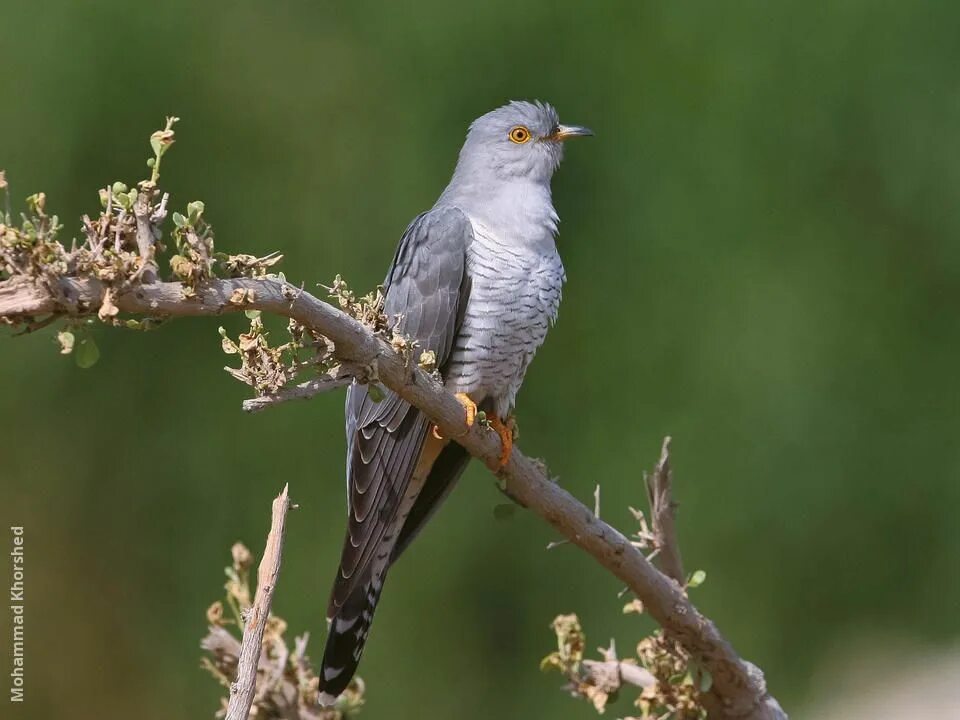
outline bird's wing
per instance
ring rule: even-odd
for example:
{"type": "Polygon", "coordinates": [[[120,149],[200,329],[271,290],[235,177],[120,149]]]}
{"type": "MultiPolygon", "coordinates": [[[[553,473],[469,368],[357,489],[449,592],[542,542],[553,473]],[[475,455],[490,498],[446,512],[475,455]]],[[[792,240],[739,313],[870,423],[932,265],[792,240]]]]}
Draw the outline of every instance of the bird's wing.
{"type": "Polygon", "coordinates": [[[393,549],[390,561],[392,565],[416,537],[433,514],[449,494],[467,466],[471,458],[470,454],[459,444],[452,442],[444,446],[433,463],[426,481],[401,528],[396,544],[393,549]]]}
{"type": "MultiPolygon", "coordinates": [[[[419,411],[389,391],[379,403],[370,398],[366,386],[354,385],[348,391],[346,412],[347,422],[348,527],[338,572],[327,613],[332,618],[365,579],[373,561],[388,557],[397,539],[397,511],[419,458],[430,423],[419,411]]],[[[455,208],[440,208],[422,214],[412,222],[401,239],[386,281],[385,313],[400,333],[419,342],[418,351],[433,350],[439,367],[448,359],[461,319],[469,287],[465,268],[467,248],[472,239],[472,227],[466,216],[455,208]]]]}

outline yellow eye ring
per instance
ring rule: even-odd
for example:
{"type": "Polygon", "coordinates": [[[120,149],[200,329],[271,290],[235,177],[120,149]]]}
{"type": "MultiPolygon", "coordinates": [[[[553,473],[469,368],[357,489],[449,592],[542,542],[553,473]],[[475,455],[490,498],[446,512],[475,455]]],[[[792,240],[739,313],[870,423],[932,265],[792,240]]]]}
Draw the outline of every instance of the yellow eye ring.
{"type": "Polygon", "coordinates": [[[516,126],[509,131],[508,138],[514,143],[519,144],[523,144],[530,140],[531,134],[527,128],[523,126],[516,126]]]}

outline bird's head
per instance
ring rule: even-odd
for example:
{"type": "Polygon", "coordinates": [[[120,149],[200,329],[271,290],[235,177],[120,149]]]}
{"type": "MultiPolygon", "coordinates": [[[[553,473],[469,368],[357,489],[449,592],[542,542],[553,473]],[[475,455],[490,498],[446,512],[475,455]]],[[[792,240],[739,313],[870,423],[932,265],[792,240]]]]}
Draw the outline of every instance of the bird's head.
{"type": "Polygon", "coordinates": [[[570,138],[592,135],[592,131],[584,127],[560,124],[558,114],[552,106],[539,102],[513,101],[480,117],[471,124],[465,143],[461,151],[459,165],[470,173],[492,173],[497,180],[525,179],[548,183],[562,158],[564,142],[570,138]]]}

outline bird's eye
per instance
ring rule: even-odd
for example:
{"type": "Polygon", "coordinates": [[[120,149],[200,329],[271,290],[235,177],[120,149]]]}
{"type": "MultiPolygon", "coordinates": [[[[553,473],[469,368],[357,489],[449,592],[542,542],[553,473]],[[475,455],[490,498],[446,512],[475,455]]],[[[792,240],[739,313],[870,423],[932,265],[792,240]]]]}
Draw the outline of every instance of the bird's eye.
{"type": "Polygon", "coordinates": [[[531,135],[530,131],[525,126],[516,126],[510,130],[508,137],[513,143],[520,144],[524,144],[530,139],[531,135]]]}

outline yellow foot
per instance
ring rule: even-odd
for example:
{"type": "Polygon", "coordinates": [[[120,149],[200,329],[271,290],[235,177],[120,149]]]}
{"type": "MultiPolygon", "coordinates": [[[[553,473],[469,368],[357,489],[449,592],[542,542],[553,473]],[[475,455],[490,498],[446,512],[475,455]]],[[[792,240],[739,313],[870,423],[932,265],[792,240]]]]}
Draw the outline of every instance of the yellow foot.
{"type": "Polygon", "coordinates": [[[501,441],[501,453],[499,459],[499,468],[502,469],[508,462],[512,453],[515,424],[513,417],[507,417],[506,422],[501,421],[498,417],[494,416],[489,421],[490,427],[496,431],[500,437],[501,441]]]}
{"type": "MultiPolygon", "coordinates": [[[[455,393],[456,398],[464,408],[465,412],[465,420],[468,427],[472,427],[475,421],[477,413],[477,406],[466,393],[455,393]]],[[[434,424],[432,432],[437,439],[444,440],[443,436],[440,432],[438,427],[434,424]]]]}

